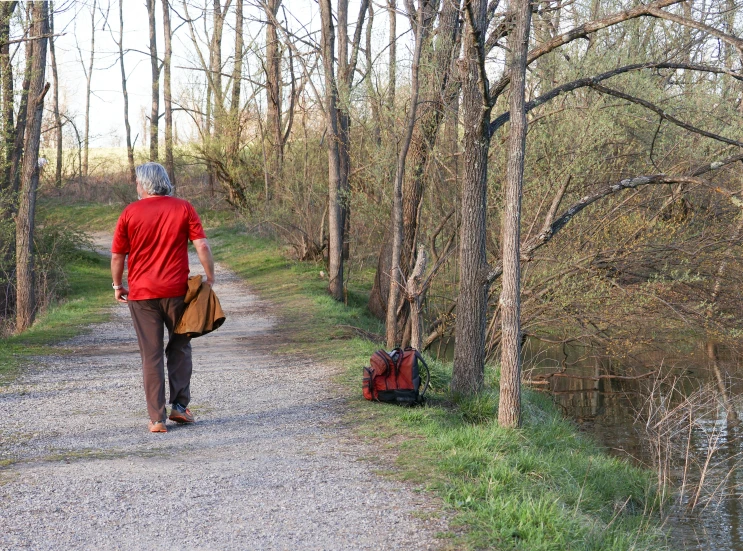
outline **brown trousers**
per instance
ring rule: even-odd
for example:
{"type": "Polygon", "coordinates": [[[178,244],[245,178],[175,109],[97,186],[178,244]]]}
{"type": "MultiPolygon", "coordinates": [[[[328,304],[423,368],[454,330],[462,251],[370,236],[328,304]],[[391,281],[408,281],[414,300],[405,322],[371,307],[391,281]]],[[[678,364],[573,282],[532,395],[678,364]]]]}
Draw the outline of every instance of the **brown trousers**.
{"type": "Polygon", "coordinates": [[[163,351],[164,337],[164,326],[168,329],[169,339],[165,352],[168,374],[170,395],[170,403],[178,403],[186,407],[190,400],[190,381],[192,373],[192,358],[190,338],[174,333],[174,328],[185,307],[184,297],[129,301],[128,303],[139,345],[142,362],[144,387],[149,417],[154,422],[166,419],[163,351]]]}

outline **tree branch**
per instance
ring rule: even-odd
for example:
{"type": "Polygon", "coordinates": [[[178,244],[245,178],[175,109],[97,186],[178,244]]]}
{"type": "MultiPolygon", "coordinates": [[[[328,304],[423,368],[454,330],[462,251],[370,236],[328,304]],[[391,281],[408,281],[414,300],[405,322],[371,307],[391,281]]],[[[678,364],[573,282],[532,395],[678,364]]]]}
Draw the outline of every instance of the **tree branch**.
{"type": "MultiPolygon", "coordinates": [[[[532,261],[534,252],[546,244],[579,213],[590,205],[605,197],[627,189],[634,189],[644,185],[661,184],[673,184],[677,183],[701,185],[725,196],[737,207],[743,209],[743,200],[735,193],[715,185],[708,181],[695,176],[676,176],[664,174],[656,174],[629,178],[602,188],[578,200],[549,225],[545,224],[545,229],[539,234],[522,245],[521,263],[532,261]]],[[[491,270],[487,276],[486,284],[491,284],[503,274],[502,261],[499,261],[491,270]]],[[[707,171],[698,170],[699,175],[707,171]]]]}
{"type": "Polygon", "coordinates": [[[659,107],[647,101],[607,87],[597,83],[592,83],[590,87],[602,93],[626,100],[644,107],[654,112],[664,119],[674,124],[691,132],[734,146],[743,147],[743,142],[741,142],[700,129],[682,121],[669,114],[659,107]]]}
{"type": "MultiPolygon", "coordinates": [[[[568,43],[587,36],[600,30],[634,18],[651,15],[651,10],[665,7],[679,3],[684,0],[658,0],[648,5],[640,5],[628,10],[624,10],[600,19],[583,24],[562,34],[532,50],[527,57],[527,65],[539,58],[568,43]]],[[[492,98],[497,98],[510,83],[510,74],[505,74],[492,89],[492,98]]]]}
{"type": "MultiPolygon", "coordinates": [[[[591,77],[582,78],[559,86],[532,100],[525,105],[528,112],[565,93],[585,87],[589,87],[600,82],[631,71],[647,69],[675,69],[690,70],[720,74],[727,74],[738,80],[743,82],[743,75],[726,69],[706,65],[669,62],[661,62],[657,63],[647,63],[626,65],[591,77]]],[[[493,120],[490,125],[491,136],[510,120],[510,112],[505,112],[493,120]]]]}

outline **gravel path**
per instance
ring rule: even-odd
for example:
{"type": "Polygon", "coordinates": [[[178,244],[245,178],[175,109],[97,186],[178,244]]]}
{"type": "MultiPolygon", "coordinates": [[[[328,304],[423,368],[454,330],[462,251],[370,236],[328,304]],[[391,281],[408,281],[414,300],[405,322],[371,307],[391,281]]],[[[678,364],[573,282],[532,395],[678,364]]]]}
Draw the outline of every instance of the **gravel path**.
{"type": "Polygon", "coordinates": [[[193,411],[198,422],[191,426],[170,425],[168,434],[149,434],[137,345],[127,308],[115,305],[111,322],[92,326],[89,333],[62,344],[57,355],[40,358],[12,384],[0,389],[0,549],[260,549],[285,550],[438,549],[445,544],[434,535],[447,530],[446,520],[436,509],[432,497],[376,474],[383,465],[362,458],[379,455],[379,451],[358,441],[343,424],[344,402],[330,381],[333,369],[291,357],[269,354],[276,335],[269,305],[260,302],[234,274],[218,267],[216,290],[229,319],[219,331],[194,341],[193,411]]]}

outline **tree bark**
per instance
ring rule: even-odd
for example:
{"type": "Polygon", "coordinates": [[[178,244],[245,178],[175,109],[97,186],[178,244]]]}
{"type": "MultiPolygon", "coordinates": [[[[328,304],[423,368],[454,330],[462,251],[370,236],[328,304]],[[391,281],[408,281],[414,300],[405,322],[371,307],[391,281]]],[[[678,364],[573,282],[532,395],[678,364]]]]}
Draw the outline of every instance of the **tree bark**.
{"type": "Polygon", "coordinates": [[[21,190],[16,230],[17,301],[16,306],[16,331],[20,332],[28,328],[33,320],[35,307],[34,288],[34,266],[33,241],[36,195],[39,175],[38,170],[38,161],[44,96],[49,86],[44,84],[46,61],[48,25],[47,1],[35,1],[31,9],[32,27],[32,35],[39,38],[35,40],[31,49],[32,57],[32,67],[27,116],[29,127],[26,133],[21,178],[21,190]]]}
{"type": "Polygon", "coordinates": [[[349,101],[362,33],[363,21],[369,0],[361,0],[358,19],[353,40],[349,41],[347,32],[348,12],[348,0],[338,0],[337,14],[339,38],[337,76],[334,62],[335,46],[335,29],[331,4],[330,0],[320,0],[322,33],[322,53],[325,78],[325,84],[327,133],[326,137],[329,157],[329,293],[337,300],[343,300],[343,291],[344,261],[348,256],[348,244],[346,239],[350,222],[350,188],[349,184],[350,162],[350,128],[349,101]],[[348,50],[349,42],[352,47],[350,57],[348,50]]]}
{"type": "Polygon", "coordinates": [[[51,1],[49,4],[49,32],[52,36],[49,40],[49,44],[50,62],[54,80],[53,89],[53,112],[55,123],[56,161],[55,164],[55,186],[61,189],[62,183],[63,153],[63,128],[62,121],[59,109],[59,82],[55,51],[54,28],[54,6],[51,1]]]}
{"type": "Polygon", "coordinates": [[[388,67],[389,75],[387,93],[387,109],[391,120],[394,120],[394,109],[396,90],[396,44],[397,40],[396,25],[396,18],[397,12],[396,0],[388,0],[387,4],[389,17],[389,37],[388,41],[389,59],[388,67]]]}
{"type": "Polygon", "coordinates": [[[266,125],[269,142],[269,176],[267,201],[273,192],[279,179],[283,164],[283,153],[284,147],[282,131],[281,49],[276,24],[276,17],[282,0],[268,0],[263,6],[267,12],[266,39],[266,86],[267,102],[266,125]]]}
{"type": "Polygon", "coordinates": [[[329,174],[328,178],[329,194],[329,214],[328,218],[329,236],[329,282],[328,291],[333,298],[338,301],[343,301],[343,224],[340,195],[340,161],[338,127],[338,110],[337,106],[338,96],[335,74],[335,31],[330,0],[320,0],[320,6],[322,26],[322,53],[325,82],[325,111],[327,131],[326,139],[328,154],[329,174]]]}
{"type": "Polygon", "coordinates": [[[0,184],[0,190],[9,190],[13,187],[11,173],[13,150],[12,144],[15,142],[13,84],[13,69],[10,56],[10,47],[9,42],[11,16],[18,2],[1,2],[0,7],[0,78],[2,82],[2,109],[3,154],[2,159],[3,163],[2,180],[0,184]]]}
{"type": "Polygon", "coordinates": [[[381,113],[379,95],[374,85],[372,51],[372,36],[374,16],[373,2],[369,4],[369,11],[368,20],[366,28],[365,41],[366,77],[366,84],[369,106],[371,114],[371,129],[374,143],[378,148],[381,144],[381,113]]]}
{"type": "Polygon", "coordinates": [[[28,100],[29,90],[31,84],[32,68],[32,61],[31,52],[33,44],[27,41],[26,46],[26,60],[24,76],[21,92],[21,98],[14,134],[14,145],[11,160],[11,188],[14,193],[19,190],[20,169],[21,163],[23,157],[25,134],[27,122],[28,100]]]}
{"type": "Polygon", "coordinates": [[[89,135],[90,123],[90,102],[92,75],[94,63],[95,51],[95,13],[97,5],[97,0],[94,0],[91,10],[91,47],[89,64],[87,68],[83,67],[86,78],[86,95],[84,125],[82,177],[87,179],[89,171],[89,143],[90,139],[89,135]]]}
{"type": "Polygon", "coordinates": [[[511,74],[510,97],[511,126],[509,136],[502,237],[502,251],[503,265],[502,290],[499,302],[502,324],[500,394],[498,419],[499,425],[506,427],[518,427],[521,423],[521,387],[520,274],[520,240],[521,206],[527,125],[525,101],[526,72],[531,13],[531,0],[512,0],[513,29],[509,36],[510,63],[509,70],[511,74]]]}
{"type": "Polygon", "coordinates": [[[424,295],[426,291],[426,287],[420,283],[426,270],[427,258],[425,251],[421,244],[418,251],[416,263],[406,285],[407,298],[410,303],[411,315],[411,333],[410,346],[417,350],[421,350],[421,332],[422,327],[421,310],[424,295]]]}
{"type": "Polygon", "coordinates": [[[487,0],[465,0],[467,29],[464,36],[464,53],[462,83],[462,103],[464,134],[464,176],[462,186],[460,240],[460,286],[457,300],[456,333],[453,373],[451,387],[452,393],[470,395],[480,391],[484,381],[485,341],[485,328],[488,288],[485,277],[488,269],[486,258],[487,171],[490,136],[488,128],[492,107],[487,98],[488,85],[481,67],[484,63],[483,36],[487,29],[487,0]]]}
{"type": "Polygon", "coordinates": [[[210,51],[210,65],[211,79],[214,101],[213,105],[214,125],[214,136],[221,136],[224,119],[224,92],[222,88],[222,51],[221,53],[224,22],[231,0],[227,0],[224,7],[221,6],[220,0],[214,0],[213,5],[213,28],[212,43],[210,51]]]}
{"type": "Polygon", "coordinates": [[[176,180],[174,167],[173,148],[173,124],[172,111],[171,78],[172,34],[170,16],[170,4],[169,0],[162,0],[164,44],[163,79],[163,91],[165,126],[165,167],[172,185],[174,193],[176,189],[176,180]]]}
{"type": "Polygon", "coordinates": [[[230,132],[231,144],[229,147],[229,155],[234,159],[238,154],[241,136],[240,103],[241,95],[242,73],[242,63],[244,44],[243,42],[244,30],[243,0],[237,0],[236,5],[235,36],[235,49],[232,80],[232,93],[230,109],[230,119],[233,126],[230,132]]]}
{"type": "Polygon", "coordinates": [[[127,86],[127,80],[124,61],[123,40],[123,0],[119,0],[119,22],[120,24],[118,46],[119,52],[119,61],[121,73],[121,81],[124,104],[124,118],[126,138],[127,155],[130,179],[133,186],[136,182],[136,178],[134,158],[134,154],[131,136],[131,129],[129,119],[129,106],[127,86]]]}
{"type": "Polygon", "coordinates": [[[149,31],[149,47],[151,70],[151,99],[150,122],[150,161],[154,162],[158,162],[159,128],[159,80],[160,72],[157,54],[156,28],[155,11],[155,0],[146,0],[146,5],[148,13],[149,31]]]}
{"type": "MultiPolygon", "coordinates": [[[[1,153],[2,167],[0,174],[0,215],[5,219],[9,219],[14,209],[12,190],[13,186],[11,174],[15,137],[14,119],[13,80],[13,72],[10,54],[10,19],[18,2],[1,2],[0,7],[0,77],[2,89],[2,130],[3,148],[1,153]]],[[[8,312],[14,301],[14,293],[13,282],[9,280],[6,284],[0,287],[0,306],[3,312],[8,312]]],[[[2,260],[5,265],[11,265],[15,255],[15,238],[11,235],[4,254],[2,260]]]]}
{"type": "Polygon", "coordinates": [[[403,214],[402,187],[406,162],[416,120],[416,114],[418,105],[419,87],[418,79],[422,46],[426,33],[427,25],[424,24],[424,9],[427,2],[423,0],[419,0],[415,46],[412,62],[411,77],[411,93],[410,106],[407,117],[406,130],[401,146],[398,159],[393,195],[393,236],[391,279],[386,320],[386,333],[387,347],[391,349],[398,345],[400,341],[397,329],[397,309],[398,299],[406,283],[406,278],[402,277],[400,266],[403,243],[403,214]]]}

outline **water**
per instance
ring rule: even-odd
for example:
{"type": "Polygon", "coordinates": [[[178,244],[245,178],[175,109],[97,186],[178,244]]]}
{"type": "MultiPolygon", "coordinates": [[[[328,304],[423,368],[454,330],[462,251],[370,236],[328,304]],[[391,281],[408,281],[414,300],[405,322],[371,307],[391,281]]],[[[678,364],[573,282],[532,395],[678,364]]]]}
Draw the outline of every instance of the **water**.
{"type": "Polygon", "coordinates": [[[718,351],[717,361],[710,360],[703,342],[696,351],[681,358],[646,356],[632,368],[592,354],[587,349],[547,346],[530,340],[524,348],[524,377],[538,383],[535,387],[550,393],[556,404],[586,432],[593,435],[611,453],[656,470],[677,489],[683,488],[682,499],[664,511],[673,549],[689,551],[743,551],[743,477],[740,473],[743,460],[743,425],[735,427],[727,421],[727,411],[721,398],[714,367],[718,368],[729,392],[729,405],[742,414],[743,385],[739,376],[743,371],[742,359],[724,350],[718,351]],[[559,371],[560,375],[544,378],[547,374],[559,371]]]}

